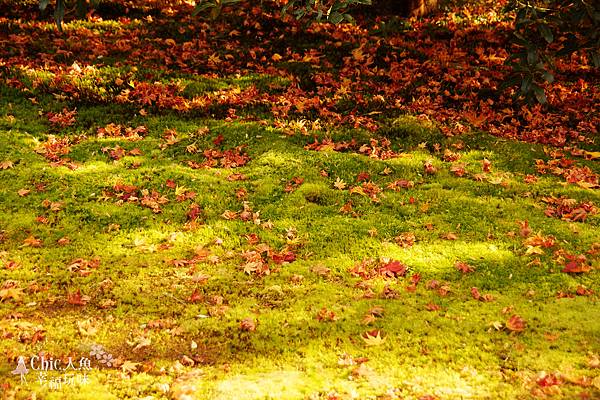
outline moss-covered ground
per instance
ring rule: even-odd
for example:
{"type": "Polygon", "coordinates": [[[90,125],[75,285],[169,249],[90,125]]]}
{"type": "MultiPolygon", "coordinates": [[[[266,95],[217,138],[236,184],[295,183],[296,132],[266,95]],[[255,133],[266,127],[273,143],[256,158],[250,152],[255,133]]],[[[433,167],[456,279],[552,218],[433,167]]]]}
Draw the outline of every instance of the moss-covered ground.
{"type": "MultiPolygon", "coordinates": [[[[278,117],[265,108],[268,100],[254,101],[251,89],[272,95],[297,92],[298,82],[280,74],[198,74],[134,69],[108,57],[98,66],[85,69],[68,61],[61,77],[41,67],[3,69],[0,93],[0,391],[5,399],[370,399],[600,399],[600,240],[598,138],[591,133],[582,147],[556,148],[495,137],[471,124],[458,136],[445,135],[431,118],[391,109],[381,114],[372,100],[378,131],[309,118],[278,117]],[[42,356],[61,370],[39,371],[42,356]],[[239,101],[246,107],[237,113],[227,109],[239,101]]],[[[93,36],[119,28],[110,20],[67,23],[66,29],[93,36]]],[[[308,95],[295,107],[310,110],[308,95]]],[[[289,62],[295,69],[311,62],[289,62]]],[[[40,49],[53,46],[39,38],[40,49]]]]}

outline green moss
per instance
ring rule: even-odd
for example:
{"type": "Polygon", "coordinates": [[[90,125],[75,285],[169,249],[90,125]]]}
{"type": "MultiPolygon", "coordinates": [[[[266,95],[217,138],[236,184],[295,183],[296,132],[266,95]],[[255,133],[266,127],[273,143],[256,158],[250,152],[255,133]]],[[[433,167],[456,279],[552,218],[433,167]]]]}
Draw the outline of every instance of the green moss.
{"type": "MultiPolygon", "coordinates": [[[[595,377],[586,360],[598,350],[600,312],[597,295],[557,299],[557,292],[572,293],[581,285],[598,292],[598,268],[579,276],[562,273],[563,264],[552,253],[560,247],[573,254],[584,254],[598,239],[600,217],[591,215],[585,222],[570,222],[545,216],[542,196],[559,195],[600,203],[598,192],[560,184],[557,177],[543,176],[535,184],[523,184],[522,175],[535,173],[534,160],[544,157],[541,147],[498,140],[481,133],[446,140],[434,127],[408,116],[390,122],[384,133],[407,156],[383,161],[352,153],[306,151],[307,136],[287,137],[258,124],[194,119],[169,113],[144,117],[112,105],[79,105],[77,124],[59,133],[71,138],[86,132],[88,138],[73,146],[68,156],[79,168],[53,167],[33,150],[48,137],[48,124],[37,107],[14,90],[0,87],[0,161],[13,160],[14,167],[0,171],[0,275],[3,287],[13,281],[24,290],[22,300],[6,299],[0,303],[0,330],[2,334],[0,375],[9,378],[17,398],[26,398],[34,390],[39,398],[169,398],[188,394],[194,398],[280,399],[323,398],[328,392],[371,399],[392,392],[410,399],[429,393],[447,399],[527,397],[540,371],[595,377]],[[59,357],[84,356],[93,342],[103,345],[117,359],[134,363],[130,374],[96,364],[88,385],[53,391],[38,386],[33,375],[25,388],[11,375],[16,357],[45,351],[59,357]],[[221,133],[223,149],[244,145],[252,161],[239,169],[191,169],[187,160],[202,162],[205,157],[185,151],[192,142],[201,149],[216,147],[212,142],[221,133]],[[252,250],[251,233],[274,251],[294,250],[296,261],[279,265],[271,262],[269,276],[244,273],[242,252],[252,250]],[[369,280],[370,292],[349,269],[365,259],[394,258],[408,265],[407,278],[369,280]],[[136,200],[122,201],[110,195],[115,184],[135,185],[140,190],[156,191],[167,199],[157,214],[136,200]],[[96,138],[96,128],[111,122],[146,126],[149,132],[141,142],[96,138]],[[527,255],[518,222],[527,220],[532,231],[555,236],[557,245],[536,256],[527,255]],[[337,177],[352,187],[361,171],[384,190],[378,201],[333,187],[337,177]],[[433,146],[449,147],[460,139],[466,145],[460,152],[468,174],[461,178],[449,173],[449,164],[433,146]],[[115,146],[142,151],[142,155],[113,161],[100,149],[115,146]],[[261,221],[225,220],[224,211],[242,212],[245,200],[261,221]],[[519,314],[528,324],[522,334],[500,329],[512,314],[519,314]],[[101,263],[86,274],[68,270],[78,259],[91,260],[97,257],[101,263]],[[381,330],[386,342],[369,348],[360,336],[373,329],[381,330]],[[163,150],[159,147],[164,129],[176,129],[181,141],[163,150]],[[368,358],[365,370],[339,364],[346,355],[368,358]],[[195,228],[186,225],[192,202],[204,209],[195,228]],[[415,186],[394,192],[384,188],[397,179],[413,180],[415,186]],[[471,178],[480,171],[483,157],[492,161],[492,171],[480,182],[471,178]],[[90,300],[85,306],[68,303],[67,296],[78,290],[90,300]],[[362,321],[374,306],[383,307],[383,315],[367,326],[362,321]],[[394,238],[409,231],[415,235],[414,245],[404,248],[394,238]],[[472,287],[495,298],[491,302],[475,301],[470,293],[472,287]],[[243,318],[253,318],[257,329],[250,333],[239,328],[243,318]],[[470,264],[475,271],[464,275],[454,267],[457,260],[470,264]],[[430,159],[439,171],[434,175],[424,175],[423,162],[430,159]],[[335,313],[332,321],[316,319],[323,307],[335,313]],[[447,289],[447,294],[426,287],[433,279],[447,289]],[[31,236],[42,240],[40,247],[26,246],[24,241],[31,236]],[[413,273],[422,277],[414,292],[409,287],[413,273]],[[177,199],[176,191],[196,193],[190,200],[177,199]],[[34,344],[31,337],[39,327],[46,335],[34,344]],[[303,184],[285,190],[294,177],[304,178],[303,184]],[[188,263],[205,248],[211,256],[188,263]],[[20,263],[17,269],[4,268],[8,259],[20,263]],[[239,181],[226,179],[233,172],[247,177],[239,181]],[[208,135],[196,136],[199,127],[210,128],[208,135]],[[44,201],[61,203],[53,212],[44,201]],[[245,199],[235,197],[241,187],[247,191],[245,199]],[[352,213],[339,210],[351,201],[352,213]],[[57,242],[64,236],[71,240],[66,246],[57,242]],[[18,194],[20,189],[31,190],[25,197],[18,194]],[[506,184],[493,183],[500,176],[506,184]]],[[[354,137],[361,143],[369,141],[368,132],[333,128],[326,133],[336,142],[354,137]]],[[[242,84],[240,77],[193,84],[198,93],[242,84]]],[[[559,399],[578,395],[576,385],[564,384],[559,399]]],[[[39,98],[59,110],[65,105],[43,97],[39,98]]]]}

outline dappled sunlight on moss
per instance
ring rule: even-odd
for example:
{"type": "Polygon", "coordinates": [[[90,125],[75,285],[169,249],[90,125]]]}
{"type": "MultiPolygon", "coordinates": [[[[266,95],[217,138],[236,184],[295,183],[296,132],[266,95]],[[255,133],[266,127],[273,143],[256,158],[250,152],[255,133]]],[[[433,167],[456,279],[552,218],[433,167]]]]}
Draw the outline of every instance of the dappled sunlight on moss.
{"type": "MultiPolygon", "coordinates": [[[[79,168],[55,167],[32,150],[50,133],[45,115],[29,120],[24,115],[36,115],[34,106],[24,101],[13,106],[18,129],[0,131],[0,160],[20,161],[0,174],[4,184],[0,189],[0,276],[24,289],[22,301],[2,300],[0,331],[8,334],[0,349],[11,357],[41,350],[60,356],[82,352],[81,346],[99,342],[123,361],[139,363],[135,372],[107,369],[92,372],[90,386],[60,393],[75,398],[161,397],[188,394],[194,398],[306,398],[334,392],[363,399],[391,393],[408,399],[431,393],[443,398],[514,398],[528,393],[518,374],[576,370],[578,375],[589,374],[585,366],[598,334],[595,297],[574,295],[580,286],[597,290],[595,270],[575,276],[560,272],[563,266],[553,253],[559,248],[586,255],[598,236],[598,215],[579,223],[546,217],[540,196],[559,194],[600,202],[598,193],[572,186],[557,186],[558,179],[542,177],[535,184],[521,182],[540,151],[539,147],[495,140],[481,134],[463,138],[443,138],[435,127],[414,117],[400,118],[390,129],[394,150],[409,155],[383,160],[352,152],[310,151],[303,147],[314,139],[303,135],[285,136],[279,130],[256,123],[186,118],[173,114],[128,117],[114,105],[82,107],[77,111],[85,122],[59,132],[60,137],[88,136],[68,153],[79,168]],[[453,175],[435,143],[443,149],[464,138],[467,147],[459,152],[469,174],[481,173],[482,158],[492,160],[492,170],[486,177],[507,173],[508,186],[453,175]],[[203,162],[202,150],[245,145],[251,161],[239,168],[190,168],[185,161],[203,162]],[[349,270],[362,261],[384,257],[407,264],[406,276],[362,278],[349,270]],[[149,128],[143,139],[133,143],[120,138],[96,139],[97,126],[104,126],[119,114],[118,123],[149,128]],[[520,222],[527,220],[532,234],[555,235],[556,245],[540,254],[527,254],[520,222]],[[114,189],[116,185],[134,185],[133,197],[154,191],[168,200],[154,210],[114,189]],[[261,252],[270,271],[262,276],[244,267],[243,252],[261,252]],[[43,326],[46,338],[34,344],[14,325],[22,322],[43,326]],[[143,155],[112,160],[101,147],[139,148],[143,155]],[[348,189],[361,186],[360,173],[382,190],[378,199],[348,189]],[[510,315],[519,314],[528,324],[521,334],[505,328],[510,315]],[[161,150],[165,129],[176,129],[180,141],[161,150]],[[385,341],[374,346],[366,345],[364,333],[379,330],[385,341]],[[100,264],[82,272],[72,264],[97,257],[100,264]],[[90,299],[86,304],[69,303],[67,296],[77,290],[90,299]],[[292,262],[274,261],[268,253],[293,252],[292,262]],[[423,163],[431,158],[438,172],[425,174],[423,163]],[[31,247],[24,242],[30,235],[41,240],[41,247],[31,247]],[[466,262],[474,271],[460,273],[455,262],[466,262]],[[395,180],[413,181],[405,187],[387,188],[395,180]],[[240,323],[250,317],[256,329],[244,329],[240,323]],[[3,268],[7,259],[20,263],[16,269],[3,268]],[[136,349],[141,337],[150,341],[150,346],[136,349]],[[257,215],[239,217],[246,207],[257,215]],[[288,185],[295,176],[304,179],[300,184],[288,185]],[[190,153],[186,147],[194,143],[200,151],[190,153]],[[512,167],[511,158],[521,154],[522,159],[512,167]],[[479,290],[484,298],[473,296],[472,288],[479,290]],[[223,134],[223,144],[212,142],[223,134]],[[195,194],[177,199],[181,192],[195,194]],[[197,214],[188,214],[195,203],[197,214]],[[556,299],[559,290],[567,298],[556,299]]],[[[272,76],[232,77],[198,82],[194,90],[213,90],[212,85],[236,86],[272,83],[272,76]]],[[[316,136],[368,143],[369,132],[329,128],[316,136]]],[[[0,373],[10,374],[13,365],[0,364],[0,373]]],[[[47,399],[59,394],[39,392],[47,399]]]]}
{"type": "Polygon", "coordinates": [[[437,274],[455,271],[454,264],[457,261],[472,261],[481,262],[498,264],[502,264],[515,258],[514,253],[510,250],[498,248],[496,244],[483,242],[443,241],[429,243],[418,243],[414,246],[408,249],[399,248],[398,246],[388,246],[387,256],[405,260],[407,264],[414,265],[419,272],[433,273],[437,274]]]}
{"type": "Polygon", "coordinates": [[[242,400],[249,399],[266,398],[271,396],[276,392],[279,399],[292,399],[301,398],[311,393],[310,389],[314,390],[319,387],[315,385],[307,386],[307,375],[298,371],[291,371],[275,371],[270,373],[266,373],[250,375],[237,375],[220,382],[215,389],[214,399],[230,399],[234,398],[242,400]]]}

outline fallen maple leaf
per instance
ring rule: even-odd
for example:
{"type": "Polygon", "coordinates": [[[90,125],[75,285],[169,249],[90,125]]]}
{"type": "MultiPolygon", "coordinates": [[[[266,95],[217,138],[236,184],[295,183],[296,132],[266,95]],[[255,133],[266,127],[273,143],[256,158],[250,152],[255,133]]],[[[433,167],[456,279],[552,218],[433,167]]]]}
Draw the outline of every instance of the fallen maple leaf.
{"type": "Polygon", "coordinates": [[[440,296],[444,297],[447,296],[450,291],[450,286],[446,284],[444,285],[443,285],[438,288],[437,287],[437,292],[440,296]]]}
{"type": "Polygon", "coordinates": [[[484,302],[489,302],[494,300],[494,298],[491,294],[487,294],[481,295],[477,287],[472,287],[470,291],[473,298],[476,300],[484,302]]]}
{"type": "Polygon", "coordinates": [[[384,312],[384,308],[380,306],[374,306],[368,310],[368,313],[376,317],[383,317],[384,312]]]}
{"type": "Polygon", "coordinates": [[[333,321],[337,320],[337,316],[336,315],[333,311],[329,310],[325,307],[324,307],[317,313],[316,318],[319,322],[328,321],[333,321]]]}
{"type": "Polygon", "coordinates": [[[4,261],[0,258],[0,265],[4,265],[4,269],[5,268],[12,271],[21,267],[21,264],[17,262],[12,260],[4,261]]]}
{"type": "Polygon", "coordinates": [[[89,296],[82,295],[80,289],[77,290],[77,291],[70,293],[67,294],[67,301],[68,303],[73,305],[84,306],[89,302],[90,298],[89,296]]]}
{"type": "Polygon", "coordinates": [[[229,211],[231,210],[226,210],[222,215],[223,218],[228,220],[232,220],[237,218],[238,214],[237,212],[229,211]]]}
{"type": "Polygon", "coordinates": [[[360,182],[364,181],[368,181],[370,178],[370,174],[364,171],[361,171],[357,176],[356,181],[360,183],[360,182]]]}
{"type": "Polygon", "coordinates": [[[365,357],[354,358],[352,355],[345,353],[338,358],[338,365],[343,366],[352,366],[357,364],[361,364],[369,361],[369,359],[365,357]]]}
{"type": "Polygon", "coordinates": [[[476,127],[479,127],[489,118],[483,114],[484,113],[477,115],[477,113],[472,111],[469,111],[462,114],[466,121],[476,127]]]}
{"type": "Polygon", "coordinates": [[[230,174],[227,178],[228,181],[243,181],[248,179],[247,176],[241,173],[232,173],[234,174],[230,174]]]}
{"type": "Polygon", "coordinates": [[[591,266],[587,265],[582,262],[578,260],[570,260],[565,266],[562,270],[562,272],[569,273],[585,273],[591,271],[591,266]]]}
{"type": "Polygon", "coordinates": [[[220,134],[213,140],[213,144],[216,146],[220,146],[222,143],[224,139],[224,136],[221,134],[220,134]]]}
{"type": "Polygon", "coordinates": [[[515,314],[516,315],[512,315],[506,323],[506,326],[510,331],[519,333],[523,331],[526,327],[526,322],[519,316],[515,314]]]}
{"type": "Polygon", "coordinates": [[[4,161],[0,162],[0,170],[6,170],[14,167],[14,163],[11,161],[5,160],[7,161],[4,161]]]}
{"type": "Polygon", "coordinates": [[[12,299],[16,302],[21,302],[23,298],[23,289],[15,287],[10,287],[12,288],[0,289],[0,302],[4,302],[3,301],[8,299],[12,299]]]}
{"type": "Polygon", "coordinates": [[[599,159],[600,157],[600,152],[595,152],[583,151],[584,154],[586,159],[592,160],[599,159]]]}
{"type": "Polygon", "coordinates": [[[187,301],[191,303],[195,303],[201,301],[202,301],[203,297],[201,293],[199,292],[197,288],[195,289],[194,289],[192,293],[187,299],[187,301]]]}
{"type": "Polygon", "coordinates": [[[525,254],[528,255],[540,255],[544,254],[544,253],[543,249],[537,246],[533,246],[529,245],[527,247],[526,245],[526,250],[525,254]]]}
{"type": "Polygon", "coordinates": [[[381,331],[379,330],[372,330],[374,331],[369,331],[364,333],[361,337],[361,338],[365,343],[368,346],[377,346],[382,345],[385,341],[387,339],[381,336],[381,331]]]}
{"type": "Polygon", "coordinates": [[[400,246],[404,248],[411,247],[413,246],[416,240],[416,238],[414,234],[410,232],[406,232],[401,234],[394,238],[394,241],[400,246]]]}
{"type": "Polygon", "coordinates": [[[135,338],[132,342],[126,342],[130,345],[133,346],[133,352],[137,352],[144,349],[149,347],[151,344],[151,338],[144,336],[140,336],[135,338]]]}
{"type": "Polygon", "coordinates": [[[365,325],[368,325],[375,322],[377,319],[374,315],[370,314],[368,314],[364,316],[361,322],[365,325]]]}
{"type": "Polygon", "coordinates": [[[581,187],[587,189],[595,189],[600,188],[600,184],[592,183],[584,181],[577,181],[576,184],[581,187]]]}
{"type": "Polygon", "coordinates": [[[365,363],[361,363],[358,367],[354,368],[351,372],[351,376],[356,379],[357,378],[363,378],[368,377],[373,375],[373,370],[366,365],[365,363]]]}
{"type": "Polygon", "coordinates": [[[436,289],[440,286],[440,282],[436,280],[431,280],[426,284],[426,288],[432,290],[436,289]]]}
{"type": "Polygon", "coordinates": [[[435,174],[437,172],[437,168],[433,165],[433,161],[431,160],[426,160],[423,165],[425,173],[431,175],[435,174]]]}
{"type": "Polygon", "coordinates": [[[379,272],[382,276],[397,277],[402,277],[406,275],[408,268],[408,266],[397,260],[393,260],[383,264],[380,268],[379,272]]]}
{"type": "Polygon", "coordinates": [[[240,323],[240,329],[243,331],[252,332],[256,330],[256,324],[253,318],[249,317],[243,319],[240,323]]]}
{"type": "Polygon", "coordinates": [[[455,268],[464,274],[474,272],[475,268],[466,263],[459,261],[458,260],[455,264],[455,268]]]}
{"type": "Polygon", "coordinates": [[[529,224],[527,220],[523,221],[517,221],[517,222],[520,226],[521,227],[520,232],[521,237],[528,237],[531,233],[532,232],[529,226],[529,224]]]}
{"type": "Polygon", "coordinates": [[[328,277],[332,269],[328,268],[322,264],[317,264],[310,270],[314,273],[323,277],[328,277]]]}
{"type": "Polygon", "coordinates": [[[26,238],[23,242],[23,243],[25,246],[34,247],[41,247],[42,243],[42,241],[41,240],[34,237],[35,236],[30,235],[30,236],[26,238]]]}
{"type": "Polygon", "coordinates": [[[579,296],[589,296],[593,294],[594,294],[594,290],[590,289],[587,288],[581,285],[579,285],[576,290],[576,294],[579,296]]]}
{"type": "Polygon", "coordinates": [[[542,372],[536,381],[536,382],[539,386],[546,387],[552,386],[561,385],[564,383],[560,377],[555,374],[547,374],[544,372],[542,372]]]}
{"type": "Polygon", "coordinates": [[[451,232],[449,232],[441,236],[443,239],[450,240],[457,240],[458,238],[458,237],[455,233],[451,232]]]}
{"type": "Polygon", "coordinates": [[[27,189],[21,189],[17,192],[20,197],[24,197],[28,195],[31,191],[27,189]]]}
{"type": "Polygon", "coordinates": [[[449,162],[454,162],[460,159],[461,155],[461,154],[454,152],[449,149],[445,149],[442,157],[444,161],[449,162]]]}
{"type": "Polygon", "coordinates": [[[482,161],[482,169],[484,173],[488,173],[491,172],[491,161],[486,158],[485,157],[482,161]]]}
{"type": "Polygon", "coordinates": [[[396,180],[387,185],[386,188],[389,189],[396,191],[400,191],[400,189],[406,189],[411,188],[415,186],[415,183],[412,181],[401,179],[400,180],[396,180]]]}
{"type": "Polygon", "coordinates": [[[128,361],[124,361],[122,365],[121,366],[121,370],[125,373],[131,373],[136,371],[138,366],[141,364],[139,363],[128,361]]]}
{"type": "Polygon", "coordinates": [[[334,183],[334,185],[333,185],[336,189],[343,190],[347,187],[346,183],[338,177],[334,183]]]}
{"type": "Polygon", "coordinates": [[[50,112],[47,113],[47,117],[53,126],[60,127],[64,128],[75,124],[76,120],[75,117],[77,113],[76,109],[72,110],[72,111],[65,108],[64,107],[63,111],[58,113],[50,112]]]}
{"type": "Polygon", "coordinates": [[[456,164],[453,164],[450,168],[450,172],[451,172],[456,176],[460,177],[464,176],[466,172],[464,163],[460,163],[456,164]]]}

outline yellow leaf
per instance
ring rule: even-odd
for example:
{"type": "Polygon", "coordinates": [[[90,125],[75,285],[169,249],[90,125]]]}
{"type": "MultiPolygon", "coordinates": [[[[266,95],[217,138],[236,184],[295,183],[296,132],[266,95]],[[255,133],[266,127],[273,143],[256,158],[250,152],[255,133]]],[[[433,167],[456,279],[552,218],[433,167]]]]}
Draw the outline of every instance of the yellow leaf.
{"type": "Polygon", "coordinates": [[[355,60],[359,62],[364,60],[365,57],[362,51],[362,47],[358,47],[360,48],[357,48],[352,51],[352,55],[355,60]]]}
{"type": "Polygon", "coordinates": [[[12,161],[4,161],[0,162],[0,169],[4,170],[8,169],[13,168],[14,164],[12,161]]]}
{"type": "Polygon", "coordinates": [[[467,112],[463,113],[463,115],[466,120],[474,126],[476,127],[480,127],[487,119],[487,117],[482,114],[478,115],[474,112],[467,112]]]}
{"type": "Polygon", "coordinates": [[[346,187],[346,183],[338,177],[335,182],[334,185],[335,188],[340,190],[344,190],[346,187]]]}
{"type": "Polygon", "coordinates": [[[129,361],[124,361],[122,365],[121,366],[122,371],[126,373],[130,373],[135,372],[137,368],[140,364],[138,363],[133,362],[129,361]]]}
{"type": "Polygon", "coordinates": [[[23,242],[23,243],[25,246],[34,247],[41,247],[42,243],[42,241],[41,240],[34,237],[35,236],[30,235],[30,236],[26,238],[23,242]]]}
{"type": "Polygon", "coordinates": [[[175,195],[178,196],[184,195],[189,189],[188,188],[184,186],[181,186],[177,185],[175,189],[175,195]]]}
{"type": "MultiPolygon", "coordinates": [[[[376,317],[374,315],[370,314],[369,314],[365,316],[364,317],[362,321],[363,324],[368,325],[375,322],[376,321],[376,317]]],[[[364,338],[363,339],[364,341],[364,338]]]]}
{"type": "Polygon", "coordinates": [[[600,185],[584,181],[579,181],[578,180],[577,185],[583,188],[590,189],[600,188],[600,185]]]}
{"type": "Polygon", "coordinates": [[[600,158],[600,152],[592,152],[584,151],[585,157],[591,160],[598,159],[600,158]]]}
{"type": "Polygon", "coordinates": [[[499,321],[495,321],[491,323],[490,322],[490,326],[496,330],[499,331],[503,329],[503,324],[499,321]]]}
{"type": "Polygon", "coordinates": [[[12,287],[14,288],[1,289],[0,292],[0,302],[1,302],[8,299],[12,299],[18,302],[22,301],[23,297],[23,289],[19,288],[16,288],[12,287]]]}
{"type": "Polygon", "coordinates": [[[134,348],[133,347],[133,351],[138,351],[148,347],[151,345],[151,340],[150,338],[142,337],[138,337],[140,338],[136,338],[136,344],[134,348]]]}
{"type": "Polygon", "coordinates": [[[365,334],[361,337],[367,346],[378,346],[384,343],[386,338],[382,338],[381,335],[381,331],[377,330],[376,330],[369,332],[365,332],[365,334]]]}
{"type": "Polygon", "coordinates": [[[280,61],[283,57],[277,53],[275,53],[274,55],[273,53],[272,60],[276,62],[280,61]]]}
{"type": "Polygon", "coordinates": [[[528,245],[527,247],[526,254],[529,255],[540,255],[544,254],[544,252],[541,247],[528,245]]]}
{"type": "Polygon", "coordinates": [[[363,189],[363,188],[359,186],[354,186],[356,187],[352,187],[349,191],[350,194],[359,194],[365,196],[366,196],[366,194],[363,189]]]}
{"type": "Polygon", "coordinates": [[[208,63],[211,64],[219,64],[222,62],[220,58],[217,53],[213,53],[213,54],[209,56],[208,63]]]}

